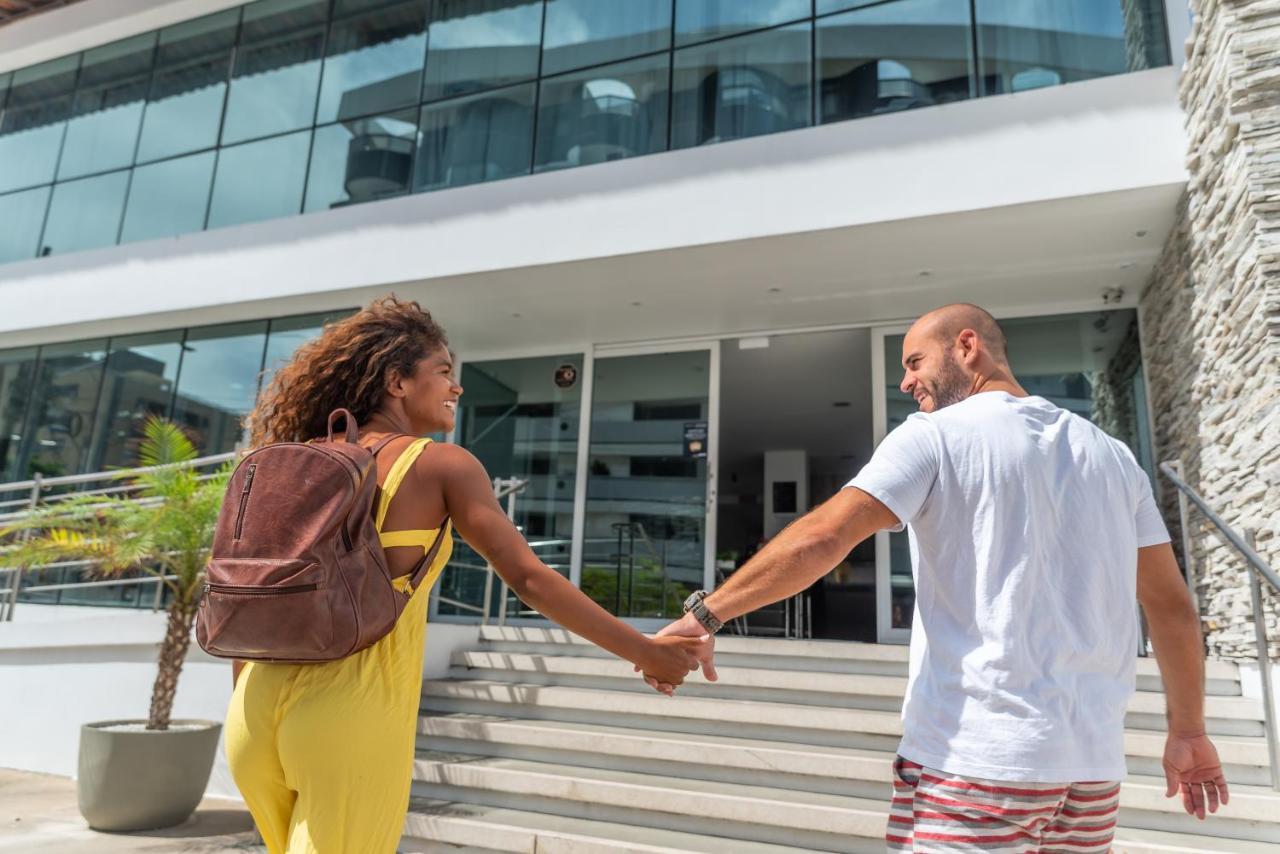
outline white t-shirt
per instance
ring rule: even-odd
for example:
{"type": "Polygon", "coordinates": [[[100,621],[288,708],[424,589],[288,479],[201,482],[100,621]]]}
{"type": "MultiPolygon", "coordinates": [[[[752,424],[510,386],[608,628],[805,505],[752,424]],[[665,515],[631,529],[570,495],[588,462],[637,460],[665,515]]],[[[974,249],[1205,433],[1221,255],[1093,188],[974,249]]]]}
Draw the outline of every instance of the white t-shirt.
{"type": "Polygon", "coordinates": [[[1017,398],[1005,392],[984,392],[933,413],[915,413],[889,434],[850,484],[882,501],[908,527],[917,595],[900,754],[907,759],[947,773],[996,780],[1035,782],[1111,781],[1125,777],[1123,718],[1135,685],[1137,549],[1170,541],[1146,476],[1127,447],[1090,423],[1040,397],[1017,398]]]}

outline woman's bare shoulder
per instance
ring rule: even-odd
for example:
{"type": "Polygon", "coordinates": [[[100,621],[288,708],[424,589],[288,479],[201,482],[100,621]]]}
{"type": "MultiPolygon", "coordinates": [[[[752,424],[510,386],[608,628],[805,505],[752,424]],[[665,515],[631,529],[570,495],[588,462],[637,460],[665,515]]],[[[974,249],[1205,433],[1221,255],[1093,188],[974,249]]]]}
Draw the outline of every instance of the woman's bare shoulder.
{"type": "Polygon", "coordinates": [[[473,478],[478,475],[487,478],[483,465],[469,450],[455,444],[443,442],[432,442],[426,446],[416,461],[415,468],[419,474],[440,478],[449,479],[457,477],[473,478]]]}

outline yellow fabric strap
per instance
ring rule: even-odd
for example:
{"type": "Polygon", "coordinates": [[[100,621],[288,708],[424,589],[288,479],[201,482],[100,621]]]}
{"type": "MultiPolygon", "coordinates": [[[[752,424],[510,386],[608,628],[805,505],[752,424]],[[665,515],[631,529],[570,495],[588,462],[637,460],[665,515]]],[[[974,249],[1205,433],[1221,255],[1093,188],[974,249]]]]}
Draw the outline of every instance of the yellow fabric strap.
{"type": "Polygon", "coordinates": [[[422,438],[413,442],[402,452],[393,465],[381,487],[381,496],[375,519],[377,530],[381,533],[390,502],[398,490],[409,470],[423,450],[432,440],[428,438],[422,438]]]}
{"type": "Polygon", "coordinates": [[[411,546],[420,547],[427,549],[433,544],[438,533],[439,529],[416,529],[414,530],[399,530],[379,533],[380,544],[384,547],[411,546]]]}

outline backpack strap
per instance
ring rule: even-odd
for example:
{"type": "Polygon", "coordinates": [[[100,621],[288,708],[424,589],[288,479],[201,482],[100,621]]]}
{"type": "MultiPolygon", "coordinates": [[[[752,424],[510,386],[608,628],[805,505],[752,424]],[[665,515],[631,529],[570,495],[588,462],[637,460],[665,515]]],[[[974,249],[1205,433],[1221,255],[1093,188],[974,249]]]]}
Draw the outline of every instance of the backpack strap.
{"type": "Polygon", "coordinates": [[[409,576],[409,590],[410,594],[418,589],[426,574],[431,569],[444,541],[445,537],[450,531],[451,519],[446,516],[432,545],[418,562],[409,576]]]}
{"type": "Polygon", "coordinates": [[[403,433],[391,433],[382,438],[369,448],[370,453],[375,457],[388,444],[395,439],[410,435],[403,433]]]}

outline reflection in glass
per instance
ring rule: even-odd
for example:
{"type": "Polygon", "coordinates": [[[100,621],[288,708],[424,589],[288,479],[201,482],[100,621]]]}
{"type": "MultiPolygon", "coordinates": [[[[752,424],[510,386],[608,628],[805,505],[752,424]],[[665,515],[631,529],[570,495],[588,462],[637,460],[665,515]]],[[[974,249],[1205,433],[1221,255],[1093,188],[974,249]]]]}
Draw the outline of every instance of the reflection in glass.
{"type": "Polygon", "coordinates": [[[810,23],[804,23],[676,51],[672,119],[672,149],[789,130],[810,125],[810,23]]]}
{"type": "Polygon", "coordinates": [[[595,367],[591,422],[582,583],[583,591],[616,616],[678,617],[684,597],[703,585],[707,484],[707,458],[685,455],[685,426],[707,423],[709,351],[700,351],[597,359],[595,367]]]}
{"type": "Polygon", "coordinates": [[[538,71],[543,5],[540,0],[495,4],[488,0],[438,0],[433,4],[427,39],[428,47],[423,98],[429,100],[452,97],[533,78],[538,71]]]}
{"type": "Polygon", "coordinates": [[[949,102],[969,98],[971,76],[969,3],[965,0],[901,0],[818,20],[816,38],[819,85],[819,122],[829,122],[949,102]]]}
{"type": "Polygon", "coordinates": [[[675,19],[676,41],[677,46],[729,35],[748,30],[764,28],[809,17],[811,4],[809,0],[676,0],[676,15],[675,19]]]}
{"type": "Polygon", "coordinates": [[[151,72],[156,36],[154,32],[85,52],[58,170],[60,179],[125,167],[132,163],[151,72]]]}
{"type": "Polygon", "coordinates": [[[138,162],[149,161],[213,146],[217,141],[239,11],[233,10],[184,23],[160,31],[155,70],[144,118],[137,158],[138,162]]]}
{"type": "Polygon", "coordinates": [[[72,92],[80,56],[74,55],[14,72],[6,107],[0,120],[0,192],[52,182],[66,121],[71,110],[72,92]]]}
{"type": "Polygon", "coordinates": [[[0,230],[0,263],[32,258],[36,257],[41,232],[50,195],[51,187],[45,186],[0,196],[0,222],[5,224],[0,230]]]}
{"type": "Polygon", "coordinates": [[[408,192],[410,188],[414,156],[417,145],[417,110],[410,110],[390,115],[361,118],[319,128],[315,132],[304,210],[309,212],[390,197],[408,192]]]}
{"type": "Polygon", "coordinates": [[[204,224],[215,160],[215,151],[206,152],[167,160],[135,168],[129,192],[121,237],[122,243],[177,235],[201,230],[204,224]]]}
{"type": "Polygon", "coordinates": [[[530,171],[533,122],[534,83],[470,97],[426,106],[422,110],[420,146],[415,175],[415,188],[419,190],[458,186],[526,174],[530,171]]]}
{"type": "Polygon", "coordinates": [[[271,320],[260,387],[265,389],[276,371],[289,360],[301,345],[319,336],[324,325],[350,316],[354,310],[347,309],[336,311],[271,320]]]}
{"type": "Polygon", "coordinates": [[[539,110],[536,168],[542,170],[610,161],[664,150],[666,146],[669,66],[667,55],[658,55],[615,65],[596,68],[542,81],[539,110]]]}
{"type": "Polygon", "coordinates": [[[117,172],[57,184],[54,188],[40,250],[41,256],[114,245],[117,240],[129,178],[128,169],[117,172]]]}
{"type": "Polygon", "coordinates": [[[417,102],[420,89],[426,42],[425,29],[426,0],[415,0],[409,3],[333,23],[330,33],[323,72],[317,122],[326,123],[339,119],[387,111],[417,102]]]}
{"type": "Polygon", "coordinates": [[[113,338],[106,360],[89,469],[95,471],[136,465],[138,448],[146,421],[150,416],[167,417],[170,408],[182,350],[182,330],[113,338]]]}
{"type": "Polygon", "coordinates": [[[10,482],[18,479],[16,472],[16,460],[24,435],[26,415],[37,367],[37,351],[35,347],[0,350],[0,482],[10,482]]]}
{"type": "Polygon", "coordinates": [[[549,74],[627,58],[668,48],[671,42],[672,0],[547,0],[542,73],[549,74]]]}
{"type": "Polygon", "coordinates": [[[843,10],[875,5],[885,0],[815,0],[815,10],[817,15],[822,15],[843,10]]]}
{"type": "Polygon", "coordinates": [[[327,0],[265,0],[245,6],[239,45],[236,52],[222,133],[223,145],[309,126],[312,121],[319,82],[327,0]]]}
{"type": "Polygon", "coordinates": [[[37,473],[50,477],[72,474],[83,470],[90,446],[93,421],[105,356],[105,341],[97,340],[48,345],[41,348],[40,361],[32,385],[23,443],[17,468],[17,479],[25,479],[37,473]]]}
{"type": "Polygon", "coordinates": [[[212,228],[296,214],[300,211],[311,134],[310,130],[222,149],[219,153],[207,226],[212,228]]]}
{"type": "Polygon", "coordinates": [[[172,419],[185,428],[203,455],[232,451],[241,437],[241,419],[253,407],[264,350],[267,322],[261,321],[195,329],[190,330],[183,346],[184,352],[178,379],[172,419]]]}

